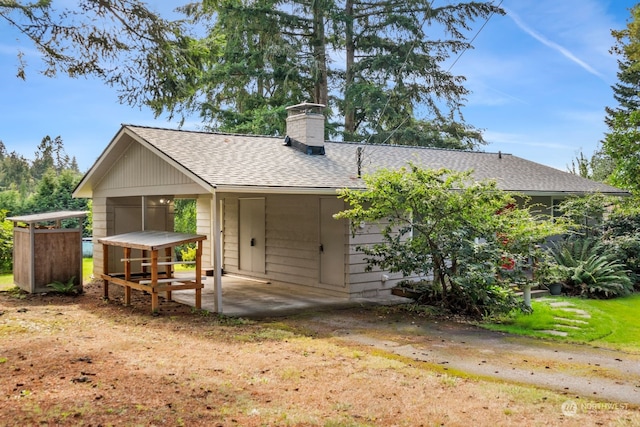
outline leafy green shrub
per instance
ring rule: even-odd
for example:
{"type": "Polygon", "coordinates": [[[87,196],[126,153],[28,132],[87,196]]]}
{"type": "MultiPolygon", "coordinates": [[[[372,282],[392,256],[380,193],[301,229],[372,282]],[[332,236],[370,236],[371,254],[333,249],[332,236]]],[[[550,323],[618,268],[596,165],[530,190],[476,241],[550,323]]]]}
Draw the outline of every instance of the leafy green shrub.
{"type": "Polygon", "coordinates": [[[626,267],[629,271],[629,275],[632,281],[635,290],[640,291],[640,234],[634,234],[615,237],[603,240],[603,245],[614,255],[617,260],[624,263],[626,267]]]}
{"type": "Polygon", "coordinates": [[[618,237],[637,233],[640,229],[640,212],[627,212],[620,209],[611,215],[607,219],[603,225],[603,234],[605,238],[618,237]]]}
{"type": "Polygon", "coordinates": [[[566,225],[561,221],[553,221],[529,209],[528,199],[515,199],[513,195],[499,190],[495,181],[474,181],[472,171],[460,172],[443,169],[422,169],[414,164],[398,170],[383,170],[363,177],[367,187],[366,191],[345,189],[338,193],[350,208],[335,215],[339,219],[350,219],[353,235],[360,233],[359,224],[368,223],[380,227],[382,238],[379,243],[358,245],[355,249],[364,255],[368,271],[375,267],[394,273],[401,273],[406,277],[432,277],[438,305],[457,313],[481,317],[491,313],[494,308],[499,311],[508,310],[512,303],[509,286],[521,280],[524,267],[522,261],[528,258],[531,248],[549,237],[566,232],[566,225]]]}
{"type": "Polygon", "coordinates": [[[552,253],[548,249],[540,247],[535,250],[533,254],[534,260],[534,265],[533,280],[538,284],[548,288],[551,285],[563,282],[567,274],[565,268],[556,261],[552,253]]]}
{"type": "Polygon", "coordinates": [[[21,288],[17,286],[13,286],[1,292],[6,292],[10,297],[18,299],[25,299],[27,295],[27,292],[21,289],[21,288]]]}
{"type": "Polygon", "coordinates": [[[595,239],[567,239],[558,243],[551,251],[555,260],[564,269],[564,289],[567,294],[599,298],[609,298],[627,295],[632,292],[633,286],[627,270],[625,264],[615,260],[613,253],[609,251],[595,239]]]}
{"type": "Polygon", "coordinates": [[[196,255],[196,247],[194,246],[185,245],[184,248],[180,249],[180,260],[186,262],[188,262],[195,261],[196,255]]]}
{"type": "Polygon", "coordinates": [[[5,210],[0,210],[0,273],[8,273],[12,271],[13,265],[13,224],[9,221],[5,220],[7,211],[5,210]]]}
{"type": "Polygon", "coordinates": [[[67,282],[55,281],[46,286],[52,288],[54,292],[67,295],[71,294],[75,294],[79,293],[79,289],[76,286],[74,282],[75,280],[75,276],[70,278],[67,282]]]}
{"type": "Polygon", "coordinates": [[[522,300],[516,297],[512,287],[507,282],[497,280],[497,276],[489,270],[484,269],[481,264],[471,265],[467,270],[466,274],[457,275],[452,279],[456,286],[452,287],[452,295],[455,306],[450,307],[455,312],[481,317],[502,315],[510,312],[517,308],[522,309],[526,309],[522,304],[522,300]]]}
{"type": "Polygon", "coordinates": [[[607,206],[610,202],[610,198],[598,193],[585,196],[569,196],[559,204],[558,209],[562,214],[562,217],[569,219],[573,226],[573,231],[585,237],[592,237],[600,235],[606,209],[607,206]]]}
{"type": "Polygon", "coordinates": [[[606,220],[603,229],[603,244],[615,255],[618,260],[625,263],[636,290],[640,290],[640,213],[634,212],[617,211],[606,220]]]}

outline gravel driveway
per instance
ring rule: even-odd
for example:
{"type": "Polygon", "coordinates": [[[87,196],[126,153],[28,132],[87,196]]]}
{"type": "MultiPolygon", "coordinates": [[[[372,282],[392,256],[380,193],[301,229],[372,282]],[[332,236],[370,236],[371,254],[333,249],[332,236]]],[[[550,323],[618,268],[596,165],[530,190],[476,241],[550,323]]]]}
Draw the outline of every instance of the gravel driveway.
{"type": "Polygon", "coordinates": [[[416,318],[412,320],[384,316],[372,317],[371,312],[358,314],[356,310],[338,311],[307,316],[306,327],[317,332],[331,335],[347,342],[370,346],[419,361],[429,363],[451,373],[537,386],[558,391],[574,397],[583,396],[615,404],[640,405],[640,355],[593,347],[518,336],[485,330],[469,324],[416,318]]]}

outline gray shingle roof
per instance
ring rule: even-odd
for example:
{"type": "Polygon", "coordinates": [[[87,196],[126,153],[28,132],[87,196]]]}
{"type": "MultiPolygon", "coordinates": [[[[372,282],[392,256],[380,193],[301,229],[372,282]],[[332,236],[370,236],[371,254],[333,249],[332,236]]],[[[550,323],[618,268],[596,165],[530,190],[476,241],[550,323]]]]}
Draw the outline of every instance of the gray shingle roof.
{"type": "MultiPolygon", "coordinates": [[[[358,188],[364,185],[357,177],[356,151],[359,144],[339,142],[325,142],[325,155],[308,155],[291,147],[284,146],[283,138],[198,132],[125,125],[126,130],[136,135],[174,161],[214,187],[232,186],[317,189],[358,188]]],[[[488,153],[387,145],[366,145],[363,152],[362,173],[367,174],[381,168],[399,168],[412,162],[426,168],[446,168],[459,171],[474,170],[475,179],[495,179],[501,189],[532,194],[601,192],[611,194],[627,194],[622,190],[508,154],[488,153]]]]}

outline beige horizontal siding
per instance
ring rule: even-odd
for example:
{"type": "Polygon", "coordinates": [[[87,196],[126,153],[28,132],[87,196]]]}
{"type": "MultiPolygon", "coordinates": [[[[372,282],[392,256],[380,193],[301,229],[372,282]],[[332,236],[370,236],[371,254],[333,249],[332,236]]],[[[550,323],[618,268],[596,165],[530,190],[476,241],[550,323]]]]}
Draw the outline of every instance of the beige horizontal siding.
{"type": "Polygon", "coordinates": [[[211,225],[211,215],[212,217],[211,209],[212,197],[200,197],[196,199],[196,233],[208,236],[203,245],[202,256],[201,260],[203,268],[208,268],[213,266],[213,261],[212,252],[213,245],[211,225]]]}
{"type": "Polygon", "coordinates": [[[107,236],[108,226],[108,214],[107,199],[103,197],[93,197],[92,201],[93,223],[93,239],[94,243],[93,250],[93,268],[92,272],[95,277],[99,277],[103,271],[103,250],[102,245],[97,243],[97,239],[107,236]]]}
{"type": "Polygon", "coordinates": [[[372,223],[364,224],[364,227],[356,228],[356,236],[349,235],[348,272],[351,294],[365,296],[377,292],[388,292],[396,285],[398,281],[405,279],[415,279],[418,277],[414,275],[405,278],[401,273],[391,273],[381,270],[377,267],[373,267],[372,271],[367,271],[368,263],[364,260],[367,256],[357,250],[357,246],[367,246],[379,243],[383,243],[383,238],[380,232],[381,227],[386,226],[385,221],[378,224],[372,223]],[[382,281],[383,275],[387,277],[386,281],[382,281]]]}
{"type": "MultiPolygon", "coordinates": [[[[318,196],[281,195],[266,195],[265,200],[265,275],[253,274],[254,277],[264,277],[274,281],[312,286],[316,284],[318,279],[318,229],[317,220],[318,196]]],[[[225,271],[233,273],[246,273],[239,270],[238,257],[239,246],[238,239],[239,226],[238,221],[238,210],[239,198],[261,196],[249,194],[230,194],[224,196],[225,213],[223,230],[225,271]]]]}
{"type": "Polygon", "coordinates": [[[280,280],[286,281],[290,283],[297,283],[292,278],[296,278],[298,281],[301,277],[307,283],[317,282],[317,274],[313,274],[317,271],[308,268],[292,266],[287,263],[276,263],[272,262],[270,265],[269,276],[274,275],[279,275],[280,280]],[[286,279],[287,274],[291,279],[286,279]]]}
{"type": "Polygon", "coordinates": [[[222,231],[223,233],[223,262],[224,270],[228,272],[239,272],[239,260],[238,253],[239,249],[238,232],[238,197],[230,196],[224,196],[224,214],[222,231]]]}

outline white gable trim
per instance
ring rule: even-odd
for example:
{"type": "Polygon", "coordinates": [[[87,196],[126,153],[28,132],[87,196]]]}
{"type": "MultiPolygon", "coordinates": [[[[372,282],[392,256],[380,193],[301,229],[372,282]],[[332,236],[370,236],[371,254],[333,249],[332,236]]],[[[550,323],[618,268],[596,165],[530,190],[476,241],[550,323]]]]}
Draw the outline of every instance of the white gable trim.
{"type": "MultiPolygon", "coordinates": [[[[131,145],[131,141],[138,143],[144,148],[164,161],[169,165],[190,179],[196,186],[191,188],[194,194],[209,193],[214,192],[214,186],[204,180],[183,166],[178,163],[173,159],[157,149],[125,126],[123,126],[115,136],[73,191],[72,196],[75,198],[89,198],[94,197],[94,193],[102,180],[108,175],[118,160],[124,155],[131,145]]],[[[167,193],[170,189],[165,188],[163,194],[167,193]]],[[[120,191],[117,195],[126,195],[120,191]]]]}
{"type": "Polygon", "coordinates": [[[131,136],[136,141],[153,153],[165,161],[190,179],[208,192],[213,192],[215,186],[213,183],[209,183],[205,181],[200,177],[178,163],[173,159],[137,135],[136,133],[132,132],[125,128],[127,134],[131,136]]]}

